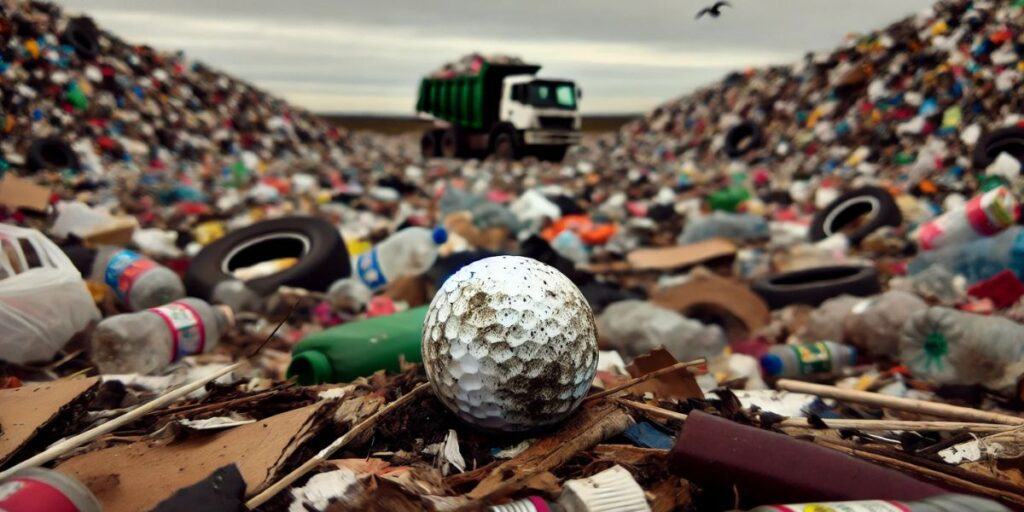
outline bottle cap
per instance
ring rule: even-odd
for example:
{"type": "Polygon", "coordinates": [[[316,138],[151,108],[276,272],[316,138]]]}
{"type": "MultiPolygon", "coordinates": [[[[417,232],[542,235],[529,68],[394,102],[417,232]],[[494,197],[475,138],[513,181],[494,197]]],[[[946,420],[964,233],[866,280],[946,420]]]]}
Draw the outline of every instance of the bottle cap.
{"type": "Polygon", "coordinates": [[[768,376],[776,376],[782,373],[783,369],[783,361],[778,355],[769,353],[761,356],[760,363],[763,370],[768,376]]]}
{"type": "Polygon", "coordinates": [[[568,511],[583,512],[650,512],[650,508],[647,502],[644,491],[627,470],[618,465],[585,479],[572,480],[565,483],[562,494],[557,502],[568,511]]]}
{"type": "Polygon", "coordinates": [[[443,227],[438,227],[433,230],[432,235],[433,241],[438,245],[442,245],[447,241],[448,237],[447,231],[443,227]]]}
{"type": "Polygon", "coordinates": [[[323,353],[313,350],[308,350],[294,355],[286,373],[287,378],[297,377],[299,385],[314,385],[330,381],[333,373],[333,370],[329,360],[323,353]]]}

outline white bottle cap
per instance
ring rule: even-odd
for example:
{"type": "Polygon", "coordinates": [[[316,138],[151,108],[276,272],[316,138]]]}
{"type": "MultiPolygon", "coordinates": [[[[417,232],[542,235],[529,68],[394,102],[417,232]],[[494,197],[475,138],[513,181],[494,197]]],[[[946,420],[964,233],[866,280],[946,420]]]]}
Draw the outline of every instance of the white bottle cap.
{"type": "Polygon", "coordinates": [[[651,512],[644,491],[627,470],[617,464],[609,469],[585,479],[573,480],[566,482],[558,502],[567,512],[651,512]]]}

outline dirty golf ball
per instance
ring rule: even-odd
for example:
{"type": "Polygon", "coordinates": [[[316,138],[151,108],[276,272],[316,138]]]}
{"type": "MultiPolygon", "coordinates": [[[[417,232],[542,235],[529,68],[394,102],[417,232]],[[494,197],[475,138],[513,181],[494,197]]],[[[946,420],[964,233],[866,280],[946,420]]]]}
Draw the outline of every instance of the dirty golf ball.
{"type": "Polygon", "coordinates": [[[556,269],[532,259],[511,256],[485,258],[464,267],[449,278],[433,298],[424,324],[422,354],[427,376],[437,397],[463,420],[478,427],[507,431],[522,431],[553,424],[567,417],[579,404],[589,388],[596,371],[597,359],[596,329],[592,311],[578,288],[556,269]]]}

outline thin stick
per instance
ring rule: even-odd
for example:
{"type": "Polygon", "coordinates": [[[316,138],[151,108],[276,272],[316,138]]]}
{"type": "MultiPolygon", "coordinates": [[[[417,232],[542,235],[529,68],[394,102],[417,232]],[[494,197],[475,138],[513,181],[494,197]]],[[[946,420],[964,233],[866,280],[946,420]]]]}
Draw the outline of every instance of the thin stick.
{"type": "MultiPolygon", "coordinates": [[[[850,429],[866,431],[889,431],[893,430],[912,431],[957,432],[961,431],[979,433],[999,433],[1019,429],[1014,426],[986,423],[944,422],[936,421],[905,421],[842,419],[822,419],[828,428],[837,430],[850,429]]],[[[620,403],[635,409],[668,419],[685,421],[688,415],[650,405],[623,399],[617,399],[620,403]]],[[[816,428],[805,418],[788,418],[776,424],[782,427],[793,428],[816,428]]]]}
{"type": "Polygon", "coordinates": [[[190,383],[181,386],[114,419],[53,445],[44,451],[0,473],[0,480],[8,477],[20,470],[44,464],[79,446],[92,441],[103,435],[113,431],[153,411],[181,398],[202,387],[208,383],[241,367],[246,361],[241,361],[220,370],[211,375],[190,383]]]}
{"type": "Polygon", "coordinates": [[[679,362],[670,366],[656,370],[604,391],[596,393],[585,398],[584,403],[586,403],[621,391],[651,379],[676,371],[680,369],[703,365],[707,362],[705,358],[701,358],[696,360],[685,362],[679,362]]]}
{"type": "Polygon", "coordinates": [[[805,393],[849,402],[858,403],[915,413],[961,420],[1009,425],[1024,425],[1024,418],[1010,415],[928,401],[896,397],[864,391],[840,389],[833,386],[815,384],[798,381],[783,379],[776,383],[776,388],[789,391],[805,393]]]}
{"type": "Polygon", "coordinates": [[[375,425],[384,415],[409,402],[427,388],[428,383],[422,383],[413,390],[392,402],[361,422],[354,426],[342,436],[297,468],[247,502],[245,507],[252,509],[260,506],[272,498],[281,491],[288,487],[318,465],[324,462],[334,453],[362,433],[375,425]]]}

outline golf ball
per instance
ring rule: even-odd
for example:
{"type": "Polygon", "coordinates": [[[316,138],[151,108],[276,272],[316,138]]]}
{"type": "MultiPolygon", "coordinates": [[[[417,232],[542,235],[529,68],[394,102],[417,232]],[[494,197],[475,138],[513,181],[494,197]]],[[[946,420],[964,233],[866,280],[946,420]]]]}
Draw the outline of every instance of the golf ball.
{"type": "Polygon", "coordinates": [[[482,428],[506,431],[522,431],[553,424],[567,417],[580,403],[595,376],[598,354],[594,316],[578,287],[556,269],[530,258],[499,256],[480,260],[464,267],[449,278],[433,298],[424,323],[422,353],[427,376],[437,397],[464,421],[482,428]]]}

